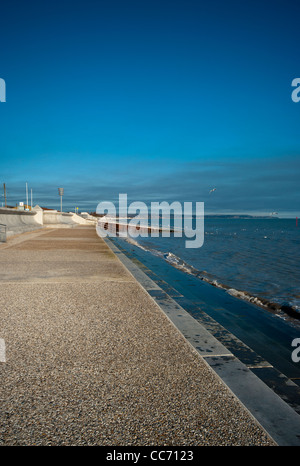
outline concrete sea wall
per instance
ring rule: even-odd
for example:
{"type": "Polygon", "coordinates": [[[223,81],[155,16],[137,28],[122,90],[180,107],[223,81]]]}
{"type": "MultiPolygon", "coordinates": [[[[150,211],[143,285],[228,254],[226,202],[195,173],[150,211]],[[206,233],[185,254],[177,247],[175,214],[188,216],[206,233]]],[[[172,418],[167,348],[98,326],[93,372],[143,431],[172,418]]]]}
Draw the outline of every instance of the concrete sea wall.
{"type": "MultiPolygon", "coordinates": [[[[0,224],[6,227],[6,236],[8,236],[45,227],[70,227],[82,224],[91,224],[96,223],[96,219],[90,216],[87,218],[82,218],[79,214],[54,211],[45,211],[38,206],[31,211],[24,211],[6,208],[0,208],[0,224]]],[[[3,233],[4,227],[1,228],[3,233]]]]}
{"type": "Polygon", "coordinates": [[[27,212],[4,208],[6,209],[0,209],[0,224],[6,226],[6,236],[9,236],[13,234],[24,233],[22,232],[31,231],[43,227],[42,217],[35,212],[27,212]]]}

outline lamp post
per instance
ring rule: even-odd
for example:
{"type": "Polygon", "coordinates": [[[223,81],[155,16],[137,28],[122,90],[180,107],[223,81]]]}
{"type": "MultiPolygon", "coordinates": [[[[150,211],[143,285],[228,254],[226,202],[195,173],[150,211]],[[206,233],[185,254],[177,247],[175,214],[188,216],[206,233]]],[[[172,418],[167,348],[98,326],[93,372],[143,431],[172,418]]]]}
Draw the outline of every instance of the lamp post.
{"type": "Polygon", "coordinates": [[[28,211],[29,210],[28,205],[28,184],[26,181],[26,209],[24,210],[28,211]]]}
{"type": "Polygon", "coordinates": [[[6,207],[7,207],[7,203],[6,190],[6,185],[7,184],[3,183],[4,191],[5,206],[6,207]]]}
{"type": "Polygon", "coordinates": [[[61,213],[62,211],[62,197],[64,193],[64,188],[58,188],[58,191],[61,198],[61,213]]]}

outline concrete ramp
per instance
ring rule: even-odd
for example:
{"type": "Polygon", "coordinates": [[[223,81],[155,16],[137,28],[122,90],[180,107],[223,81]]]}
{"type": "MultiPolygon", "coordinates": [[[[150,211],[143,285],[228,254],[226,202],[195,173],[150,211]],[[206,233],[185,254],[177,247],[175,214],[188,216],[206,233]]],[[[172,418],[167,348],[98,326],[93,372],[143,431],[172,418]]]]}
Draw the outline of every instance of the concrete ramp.
{"type": "Polygon", "coordinates": [[[75,223],[80,224],[88,225],[92,225],[97,223],[97,219],[94,217],[90,215],[84,216],[79,215],[74,213],[73,215],[72,213],[72,219],[75,223]]]}

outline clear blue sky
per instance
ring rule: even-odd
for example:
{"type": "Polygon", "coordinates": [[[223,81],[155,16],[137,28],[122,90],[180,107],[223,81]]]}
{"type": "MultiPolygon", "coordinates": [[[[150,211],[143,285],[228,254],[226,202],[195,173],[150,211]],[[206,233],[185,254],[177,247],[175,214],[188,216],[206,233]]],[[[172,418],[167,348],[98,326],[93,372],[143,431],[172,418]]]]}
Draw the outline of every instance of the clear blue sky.
{"type": "Polygon", "coordinates": [[[0,21],[0,77],[6,80],[8,102],[0,104],[0,182],[7,184],[8,202],[13,205],[25,197],[25,182],[33,189],[34,203],[54,208],[59,207],[58,186],[65,187],[64,206],[69,209],[95,210],[99,201],[116,199],[119,193],[128,193],[129,200],[205,201],[206,212],[279,212],[284,215],[299,215],[300,133],[300,103],[293,103],[291,81],[299,76],[300,1],[167,0],[29,1],[2,2],[0,21]],[[212,186],[218,188],[212,195],[207,195],[212,186]]]}

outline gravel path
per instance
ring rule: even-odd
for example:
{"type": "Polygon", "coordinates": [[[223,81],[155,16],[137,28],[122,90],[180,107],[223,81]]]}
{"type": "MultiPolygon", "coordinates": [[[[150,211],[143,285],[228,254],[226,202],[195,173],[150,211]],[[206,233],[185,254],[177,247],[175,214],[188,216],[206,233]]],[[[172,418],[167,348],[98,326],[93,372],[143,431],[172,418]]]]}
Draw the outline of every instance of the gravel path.
{"type": "Polygon", "coordinates": [[[0,362],[1,379],[0,400],[1,413],[0,434],[0,445],[108,445],[112,446],[139,445],[178,445],[273,445],[272,441],[246,410],[169,321],[162,311],[140,286],[91,227],[79,227],[74,229],[59,229],[36,232],[14,243],[12,238],[6,245],[0,246],[0,303],[1,315],[0,338],[5,340],[6,362],[0,362]]]}

